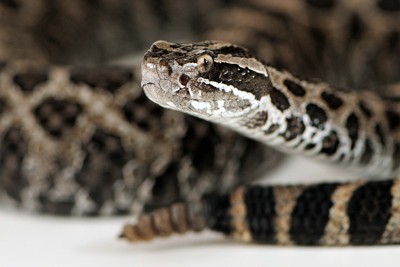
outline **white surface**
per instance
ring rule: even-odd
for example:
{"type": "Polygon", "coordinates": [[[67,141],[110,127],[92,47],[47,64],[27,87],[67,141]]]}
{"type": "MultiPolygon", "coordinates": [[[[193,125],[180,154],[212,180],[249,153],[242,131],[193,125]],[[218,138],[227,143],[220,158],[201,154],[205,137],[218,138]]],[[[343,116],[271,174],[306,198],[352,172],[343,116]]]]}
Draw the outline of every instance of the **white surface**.
{"type": "MultiPolygon", "coordinates": [[[[277,247],[238,243],[211,232],[196,234],[156,241],[152,243],[131,245],[116,238],[123,224],[129,221],[129,217],[121,218],[69,218],[32,215],[20,211],[0,210],[0,267],[37,266],[43,267],[52,266],[80,266],[91,267],[114,266],[118,267],[133,266],[199,266],[203,267],[214,266],[224,267],[245,266],[266,266],[270,267],[279,266],[327,266],[398,266],[400,251],[400,246],[373,247],[321,248],[287,247],[277,247]]],[[[345,177],[344,173],[303,160],[292,160],[283,168],[271,177],[272,182],[293,180],[293,177],[307,178],[314,177],[317,181],[345,177]]]]}

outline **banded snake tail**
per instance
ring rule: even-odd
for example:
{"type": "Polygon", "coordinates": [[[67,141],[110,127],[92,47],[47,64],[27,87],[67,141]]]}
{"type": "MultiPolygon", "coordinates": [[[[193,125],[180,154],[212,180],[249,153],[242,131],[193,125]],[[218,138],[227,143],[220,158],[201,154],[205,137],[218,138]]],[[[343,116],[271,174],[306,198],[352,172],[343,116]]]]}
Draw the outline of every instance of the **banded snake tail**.
{"type": "MultiPolygon", "coordinates": [[[[228,43],[212,41],[189,44],[180,44],[158,41],[146,52],[142,65],[142,86],[147,96],[161,106],[183,112],[230,128],[258,141],[287,153],[298,153],[324,161],[359,169],[376,178],[391,178],[400,173],[400,103],[370,92],[341,90],[322,82],[309,82],[296,77],[288,72],[274,68],[255,57],[242,47],[228,43]]],[[[293,186],[260,186],[252,185],[241,187],[230,195],[212,195],[204,198],[195,214],[211,229],[225,233],[244,241],[258,241],[267,243],[309,245],[362,245],[400,243],[400,181],[395,179],[380,181],[359,181],[343,184],[335,183],[293,186]]],[[[132,241],[178,232],[189,229],[193,222],[193,204],[189,203],[177,213],[176,206],[155,212],[142,218],[137,226],[126,226],[124,235],[132,241]]]]}

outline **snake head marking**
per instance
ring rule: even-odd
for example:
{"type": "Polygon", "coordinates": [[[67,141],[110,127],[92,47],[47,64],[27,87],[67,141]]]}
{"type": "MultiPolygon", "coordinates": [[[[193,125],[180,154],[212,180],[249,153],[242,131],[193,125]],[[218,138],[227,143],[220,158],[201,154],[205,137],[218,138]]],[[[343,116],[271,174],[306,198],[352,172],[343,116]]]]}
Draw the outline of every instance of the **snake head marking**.
{"type": "Polygon", "coordinates": [[[228,117],[237,116],[254,108],[260,98],[260,88],[266,87],[270,83],[266,67],[249,53],[245,48],[225,42],[213,41],[207,41],[191,44],[180,44],[163,41],[157,41],[150,48],[144,56],[142,64],[142,86],[147,96],[153,101],[164,107],[170,108],[201,117],[228,117]]]}

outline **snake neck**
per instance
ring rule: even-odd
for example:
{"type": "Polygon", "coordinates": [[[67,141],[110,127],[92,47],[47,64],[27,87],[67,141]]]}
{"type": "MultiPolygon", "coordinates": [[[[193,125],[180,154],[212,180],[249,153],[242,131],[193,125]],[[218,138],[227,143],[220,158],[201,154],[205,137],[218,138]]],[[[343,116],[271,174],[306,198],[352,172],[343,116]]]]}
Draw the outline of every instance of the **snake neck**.
{"type": "Polygon", "coordinates": [[[332,162],[345,164],[361,169],[369,174],[387,177],[399,173],[400,161],[400,104],[395,98],[386,98],[371,91],[342,90],[324,82],[312,82],[301,79],[284,70],[279,70],[264,63],[241,47],[226,42],[209,41],[192,44],[177,44],[160,41],[154,44],[146,54],[142,66],[142,85],[148,97],[162,106],[191,114],[210,121],[224,125],[261,142],[289,153],[299,153],[332,162]]]}
{"type": "Polygon", "coordinates": [[[274,147],[287,153],[302,154],[319,158],[325,161],[340,163],[361,169],[372,175],[386,177],[400,173],[400,140],[399,135],[400,125],[399,104],[395,101],[388,101],[381,96],[367,91],[351,91],[336,88],[326,83],[306,81],[294,76],[286,71],[282,71],[270,66],[266,66],[271,84],[265,88],[259,88],[261,96],[257,106],[246,115],[237,119],[231,127],[257,140],[274,147]]]}

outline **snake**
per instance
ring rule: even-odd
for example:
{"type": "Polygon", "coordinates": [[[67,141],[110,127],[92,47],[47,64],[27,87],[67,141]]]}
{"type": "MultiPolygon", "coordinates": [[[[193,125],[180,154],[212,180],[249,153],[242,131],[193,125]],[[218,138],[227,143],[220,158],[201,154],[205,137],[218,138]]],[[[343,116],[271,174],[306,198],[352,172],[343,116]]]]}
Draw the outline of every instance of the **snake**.
{"type": "Polygon", "coordinates": [[[0,120],[0,185],[7,201],[31,210],[58,214],[99,215],[145,212],[135,224],[125,225],[121,236],[131,241],[151,240],[156,237],[210,228],[243,241],[285,245],[363,245],[400,243],[399,182],[395,177],[400,171],[400,107],[398,103],[399,54],[399,1],[312,1],[206,1],[190,6],[180,1],[174,4],[167,1],[122,1],[77,1],[33,4],[26,1],[0,1],[0,13],[6,17],[1,21],[0,120]],[[361,171],[372,179],[352,182],[270,186],[250,185],[253,180],[280,160],[281,152],[299,154],[361,171]],[[111,66],[75,66],[95,53],[100,60],[124,52],[124,41],[139,47],[155,36],[161,37],[168,32],[165,21],[200,32],[213,20],[205,15],[216,9],[214,27],[198,35],[207,38],[225,40],[184,43],[155,42],[144,56],[141,67],[111,66]],[[90,23],[80,29],[88,15],[101,25],[91,34],[90,23]],[[132,25],[143,26],[143,36],[132,34],[132,25]],[[152,15],[157,23],[143,23],[143,13],[152,15]],[[370,87],[368,91],[343,89],[343,87],[370,87]],[[116,29],[118,18],[128,26],[116,29]],[[104,49],[115,45],[119,40],[121,49],[104,49]],[[146,96],[156,103],[168,109],[163,109],[147,100],[146,96]],[[316,81],[293,73],[324,80],[316,81]],[[186,16],[194,17],[191,25],[186,16]],[[103,40],[94,46],[92,40],[103,40]],[[27,7],[32,15],[26,17],[27,7]]]}

